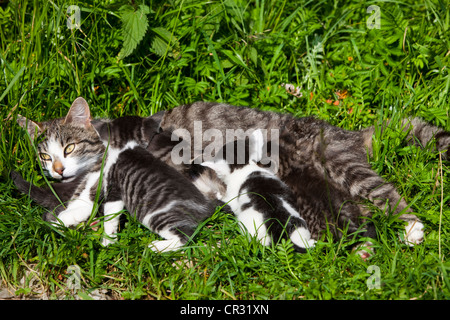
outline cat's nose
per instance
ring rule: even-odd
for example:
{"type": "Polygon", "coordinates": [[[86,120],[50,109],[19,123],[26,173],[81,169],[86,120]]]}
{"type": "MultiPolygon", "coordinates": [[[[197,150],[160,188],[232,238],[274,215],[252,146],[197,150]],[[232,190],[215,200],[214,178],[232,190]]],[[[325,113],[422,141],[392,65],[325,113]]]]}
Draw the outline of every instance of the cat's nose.
{"type": "Polygon", "coordinates": [[[62,175],[64,170],[64,166],[60,163],[55,163],[53,167],[54,171],[58,173],[60,175],[62,175]]]}

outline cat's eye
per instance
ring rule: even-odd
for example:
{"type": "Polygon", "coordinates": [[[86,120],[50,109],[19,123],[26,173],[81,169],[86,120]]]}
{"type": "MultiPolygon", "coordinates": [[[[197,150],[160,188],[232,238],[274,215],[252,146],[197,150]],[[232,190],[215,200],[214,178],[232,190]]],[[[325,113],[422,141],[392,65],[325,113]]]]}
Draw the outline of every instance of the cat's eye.
{"type": "Polygon", "coordinates": [[[67,155],[73,152],[74,148],[75,148],[75,144],[70,144],[66,146],[64,150],[64,154],[67,155]]]}
{"type": "Polygon", "coordinates": [[[47,161],[51,160],[51,156],[45,153],[40,153],[40,158],[45,161],[47,161]]]}

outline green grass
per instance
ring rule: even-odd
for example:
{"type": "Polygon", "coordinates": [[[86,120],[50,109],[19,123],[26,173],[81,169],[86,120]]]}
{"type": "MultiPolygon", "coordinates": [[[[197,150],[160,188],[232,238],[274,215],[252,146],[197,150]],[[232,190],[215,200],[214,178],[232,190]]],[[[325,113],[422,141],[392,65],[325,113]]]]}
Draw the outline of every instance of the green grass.
{"type": "MultiPolygon", "coordinates": [[[[118,60],[126,36],[121,27],[121,7],[128,1],[72,1],[81,8],[81,29],[67,29],[67,5],[60,1],[2,1],[0,8],[0,133],[0,192],[0,287],[7,287],[19,297],[40,296],[44,290],[50,298],[86,298],[95,289],[104,289],[114,298],[143,299],[450,299],[450,249],[448,161],[441,162],[435,151],[405,146],[399,129],[375,135],[375,154],[370,160],[375,170],[396,186],[425,224],[425,242],[411,249],[398,240],[399,221],[374,209],[374,220],[378,234],[375,254],[365,262],[348,249],[355,242],[350,235],[336,242],[326,232],[313,250],[303,255],[294,253],[289,242],[265,248],[242,235],[233,216],[218,211],[202,227],[195,238],[183,251],[169,254],[155,254],[146,247],[156,236],[132,219],[127,221],[116,244],[104,249],[99,242],[101,231],[85,227],[63,232],[50,228],[41,218],[44,210],[16,191],[7,173],[14,168],[36,184],[44,184],[33,149],[14,120],[18,113],[38,121],[64,116],[73,100],[79,96],[86,97],[95,117],[131,115],[147,116],[157,111],[200,100],[220,101],[302,116],[313,115],[346,129],[358,129],[385,120],[413,115],[450,130],[449,112],[450,58],[448,1],[401,2],[395,1],[254,1],[227,0],[215,1],[146,1],[148,25],[143,37],[129,56],[118,60]],[[370,15],[365,10],[374,3],[381,7],[381,29],[367,29],[366,22],[370,15]],[[79,265],[81,272],[81,289],[75,293],[67,287],[72,265],[79,265]],[[381,282],[380,289],[369,289],[366,282],[372,274],[367,272],[370,265],[379,267],[381,282]],[[300,87],[303,97],[299,98],[287,93],[282,83],[300,87]]],[[[134,1],[137,10],[141,1],[134,1]]]]}

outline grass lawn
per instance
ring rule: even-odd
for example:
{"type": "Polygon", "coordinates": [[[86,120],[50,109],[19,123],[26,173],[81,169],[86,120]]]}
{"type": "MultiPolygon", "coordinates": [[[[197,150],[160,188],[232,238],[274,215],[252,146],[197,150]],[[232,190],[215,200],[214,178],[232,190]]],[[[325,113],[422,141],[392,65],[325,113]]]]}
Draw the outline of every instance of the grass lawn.
{"type": "Polygon", "coordinates": [[[333,239],[326,230],[314,249],[305,254],[294,254],[290,241],[268,248],[246,239],[233,216],[217,210],[182,252],[155,254],[146,246],[158,237],[131,218],[126,221],[117,243],[105,248],[100,243],[101,229],[82,226],[73,230],[51,229],[41,218],[45,210],[17,192],[7,174],[14,169],[38,186],[44,184],[35,153],[14,118],[19,114],[38,121],[64,116],[77,96],[86,97],[94,117],[147,116],[157,111],[200,100],[217,101],[303,116],[313,115],[346,129],[356,130],[389,119],[417,116],[449,130],[450,44],[450,19],[449,2],[444,0],[408,1],[304,1],[268,0],[74,1],[71,10],[64,1],[4,0],[0,2],[0,195],[0,291],[15,298],[86,299],[99,295],[120,299],[450,299],[450,254],[449,163],[430,148],[420,149],[404,145],[400,127],[394,123],[393,130],[375,134],[373,157],[369,159],[374,169],[398,188],[425,225],[425,242],[412,248],[402,244],[397,235],[400,225],[399,220],[374,209],[373,217],[378,235],[374,242],[375,254],[365,261],[348,249],[355,241],[350,234],[339,240],[333,239]],[[289,83],[295,89],[285,90],[289,83]]]}

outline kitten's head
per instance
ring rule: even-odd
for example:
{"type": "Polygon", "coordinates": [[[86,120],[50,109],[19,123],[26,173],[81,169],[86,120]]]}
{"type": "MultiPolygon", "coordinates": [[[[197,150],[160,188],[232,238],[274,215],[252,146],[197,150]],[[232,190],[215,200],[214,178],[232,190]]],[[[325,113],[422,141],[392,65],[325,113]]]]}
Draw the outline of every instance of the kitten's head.
{"type": "Polygon", "coordinates": [[[145,148],[146,148],[156,134],[160,131],[158,122],[151,118],[143,118],[136,116],[126,116],[124,117],[118,118],[109,122],[93,123],[93,125],[100,139],[104,144],[105,146],[108,145],[113,148],[121,149],[128,143],[132,141],[145,148]]]}
{"type": "MultiPolygon", "coordinates": [[[[104,147],[91,124],[91,119],[89,107],[87,103],[83,98],[79,97],[73,103],[68,113],[65,118],[51,120],[39,123],[32,121],[21,116],[18,117],[18,123],[27,130],[32,140],[39,136],[43,135],[44,138],[38,143],[37,148],[42,166],[48,175],[55,179],[64,181],[70,181],[82,174],[88,171],[101,160],[104,152],[104,147]]],[[[96,119],[93,123],[101,121],[96,119]]]]}
{"type": "Polygon", "coordinates": [[[259,162],[263,159],[263,154],[264,138],[261,130],[255,130],[248,139],[242,140],[237,140],[233,142],[225,144],[217,153],[212,161],[204,161],[201,165],[211,168],[216,172],[218,177],[225,181],[226,181],[233,172],[238,169],[249,166],[254,166],[256,170],[259,162]],[[231,154],[230,151],[234,151],[231,154]]]}

